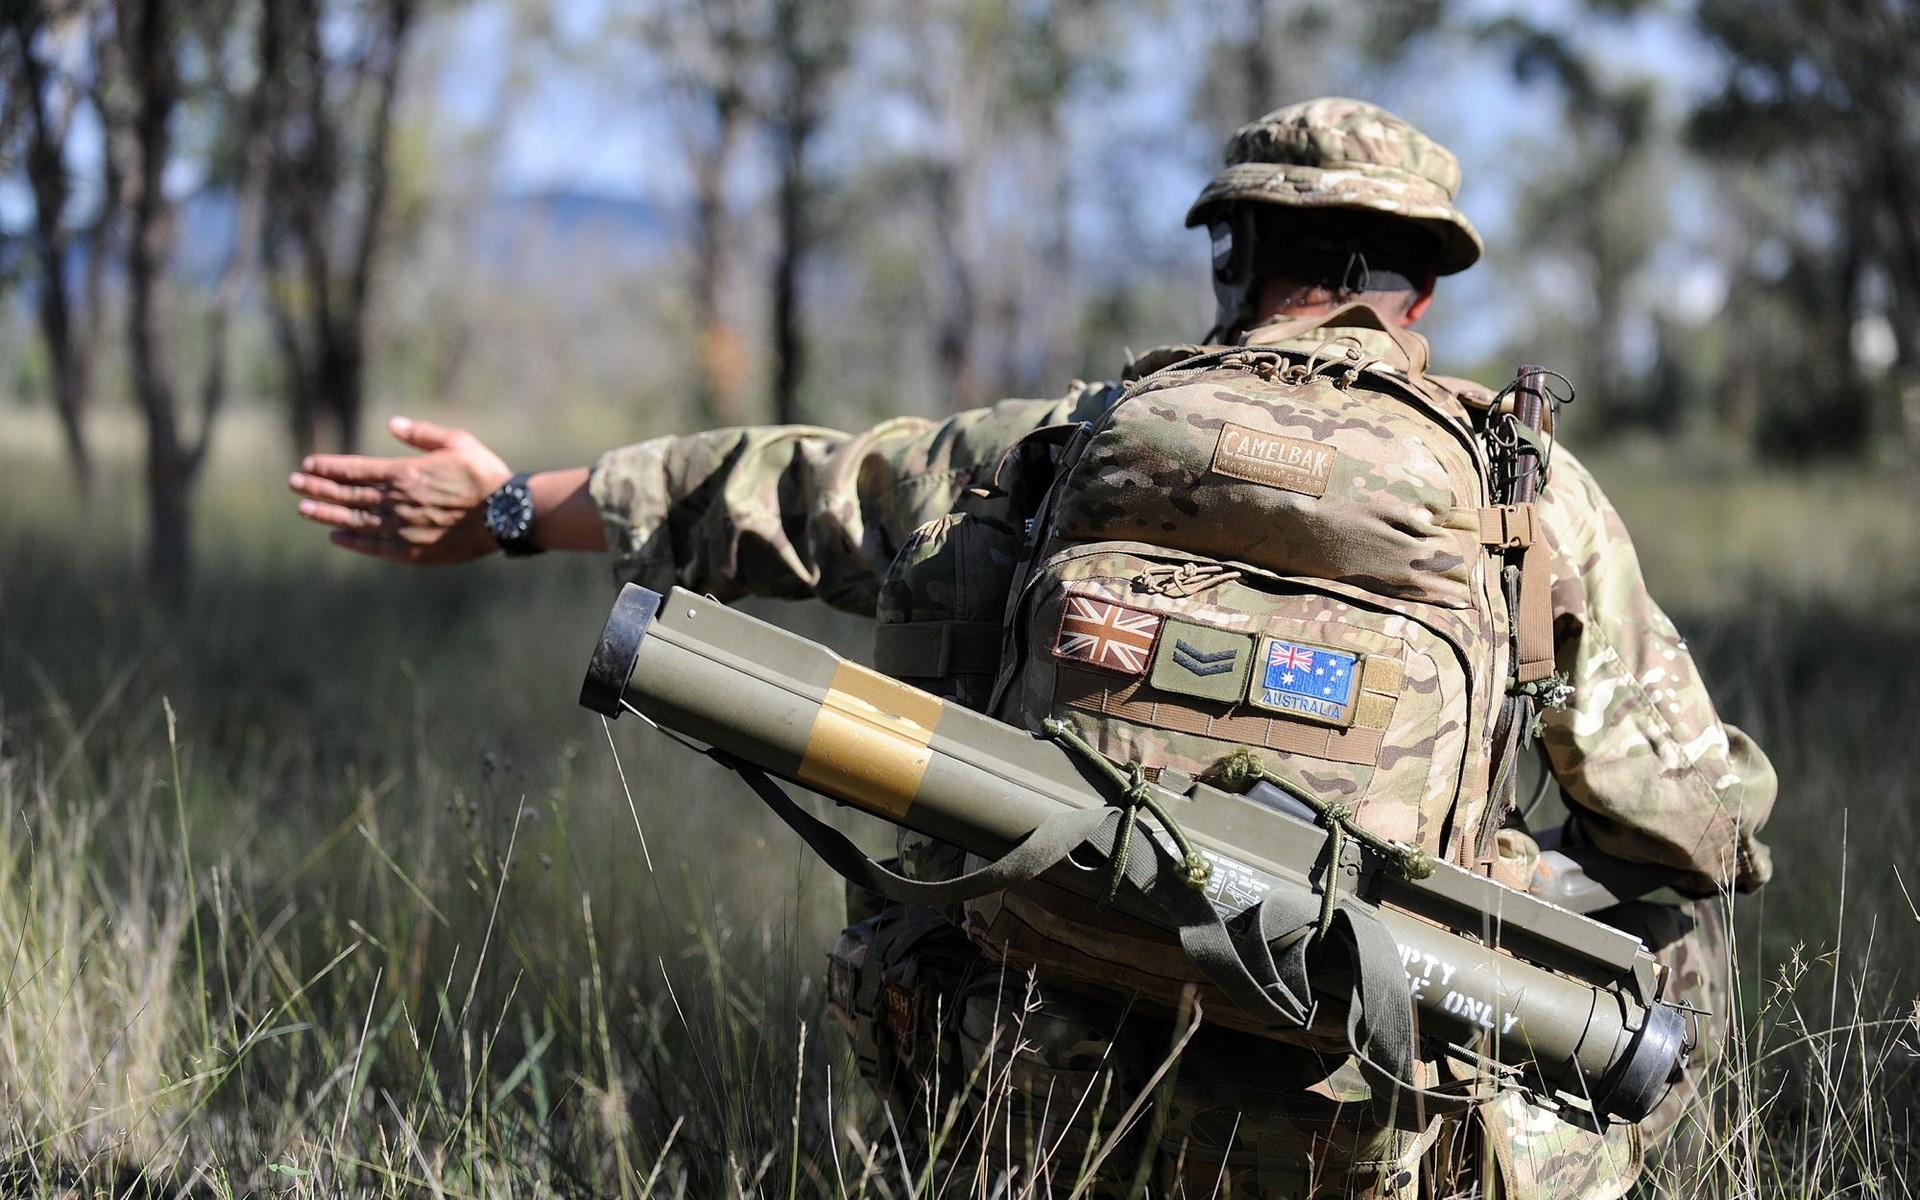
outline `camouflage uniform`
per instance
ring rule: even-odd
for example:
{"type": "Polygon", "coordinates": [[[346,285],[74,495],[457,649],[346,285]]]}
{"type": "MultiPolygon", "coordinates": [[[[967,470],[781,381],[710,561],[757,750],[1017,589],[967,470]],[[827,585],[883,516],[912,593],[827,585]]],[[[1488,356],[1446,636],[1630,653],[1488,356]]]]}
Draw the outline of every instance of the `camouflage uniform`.
{"type": "MultiPolygon", "coordinates": [[[[989,483],[1010,449],[1037,429],[1095,419],[1116,397],[1119,385],[1077,383],[1059,400],[1013,400],[939,421],[903,416],[856,435],[809,427],[749,427],[658,439],[608,452],[590,482],[619,577],[660,591],[674,584],[718,596],[816,597],[845,610],[873,615],[888,566],[912,538],[966,505],[967,490],[989,483]]],[[[1543,745],[1585,837],[1617,857],[1675,867],[1694,894],[1754,890],[1771,875],[1769,854],[1756,835],[1773,802],[1776,778],[1762,753],[1738,730],[1720,721],[1684,643],[1648,594],[1625,527],[1587,470],[1557,445],[1538,513],[1551,553],[1556,665],[1574,686],[1570,705],[1545,713],[1543,745]]],[[[1410,1134],[1373,1124],[1363,1086],[1342,1058],[1206,1025],[1188,1046],[1176,1076],[1157,1091],[1158,1171],[1165,1192],[1280,1195],[1418,1195],[1442,1195],[1459,1180],[1479,1180],[1486,1194],[1605,1200],[1628,1190],[1648,1145],[1666,1137],[1693,1096],[1719,1037],[1706,1036],[1687,1078],[1649,1121],[1595,1135],[1512,1093],[1477,1112],[1478,1121],[1410,1134]]],[[[1208,205],[1239,200],[1377,208],[1425,222],[1441,237],[1443,270],[1461,270],[1479,255],[1479,239],[1451,203],[1459,172],[1452,156],[1389,115],[1355,101],[1316,101],[1273,114],[1235,135],[1227,169],[1204,193],[1189,223],[1205,219],[1208,205]]],[[[1074,1108],[1112,1121],[1168,1044],[1168,1024],[1055,997],[1011,1007],[1050,1035],[1026,1038],[1028,1069],[1106,1089],[1105,1102],[1074,1108]]],[[[1726,932],[1713,899],[1685,908],[1633,905],[1611,913],[1675,968],[1683,998],[1714,1012],[1725,1011],[1726,932]]],[[[962,1000],[957,1022],[975,1068],[990,1062],[991,1025],[1017,983],[1002,979],[991,996],[974,989],[962,1000]]],[[[1246,339],[1316,346],[1330,334],[1311,322],[1258,327],[1246,339]]],[[[1404,340],[1344,326],[1333,330],[1406,367],[1404,340]]],[[[1465,398],[1486,398],[1472,383],[1445,381],[1465,398]]]]}

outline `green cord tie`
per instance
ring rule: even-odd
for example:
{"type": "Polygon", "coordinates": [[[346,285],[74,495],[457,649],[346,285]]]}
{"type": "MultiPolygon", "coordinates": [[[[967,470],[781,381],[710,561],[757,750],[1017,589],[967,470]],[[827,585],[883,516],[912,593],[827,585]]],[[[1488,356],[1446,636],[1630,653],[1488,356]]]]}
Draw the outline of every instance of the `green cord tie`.
{"type": "Polygon", "coordinates": [[[1339,886],[1345,837],[1345,826],[1341,819],[1333,816],[1334,809],[1341,809],[1341,817],[1345,818],[1344,806],[1332,805],[1325,815],[1327,832],[1327,859],[1316,935],[1323,940],[1330,933],[1339,899],[1339,886]]]}
{"type": "MultiPolygon", "coordinates": [[[[1288,789],[1288,794],[1305,804],[1328,830],[1336,864],[1345,838],[1350,837],[1367,847],[1407,879],[1425,879],[1433,874],[1434,861],[1419,848],[1385,838],[1355,823],[1353,809],[1344,804],[1324,801],[1307,793],[1288,788],[1281,778],[1269,771],[1251,751],[1242,747],[1220,760],[1215,769],[1224,789],[1243,792],[1257,782],[1263,781],[1288,789]]],[[[1330,870],[1328,893],[1332,892],[1330,870]]]]}
{"type": "Polygon", "coordinates": [[[1109,864],[1107,887],[1103,903],[1111,903],[1117,896],[1129,865],[1132,839],[1142,808],[1155,819],[1179,849],[1181,860],[1181,881],[1196,890],[1204,890],[1211,879],[1212,865],[1196,848],[1175,819],[1154,795],[1154,788],[1139,763],[1129,763],[1124,771],[1094,749],[1068,721],[1049,719],[1043,723],[1044,732],[1093,765],[1121,791],[1116,802],[1123,816],[1109,864]]]}

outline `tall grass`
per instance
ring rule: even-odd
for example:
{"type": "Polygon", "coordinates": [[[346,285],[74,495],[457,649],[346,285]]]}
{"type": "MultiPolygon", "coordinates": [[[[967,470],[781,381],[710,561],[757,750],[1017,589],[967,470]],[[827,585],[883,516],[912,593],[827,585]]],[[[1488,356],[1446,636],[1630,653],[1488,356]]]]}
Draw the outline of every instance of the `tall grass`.
{"type": "MultiPolygon", "coordinates": [[[[0,770],[0,944],[10,956],[0,997],[0,1153],[12,1178],[41,1186],[142,1187],[328,1195],[693,1194],[754,1193],[778,1150],[816,1161],[825,1059],[793,1017],[817,1005],[794,904],[753,921],[706,897],[692,868],[639,890],[596,860],[581,864],[561,790],[502,814],[444,779],[425,754],[415,773],[350,787],[345,816],[293,854],[246,817],[222,830],[216,808],[270,782],[262,771],[204,790],[188,765],[176,780],[165,722],[144,752],[122,745],[108,763],[70,740],[56,756],[18,747],[0,770]],[[802,1126],[768,1120],[761,1104],[798,1086],[806,1101],[802,1126]],[[393,795],[416,788],[438,811],[405,811],[393,795]]],[[[800,872],[756,883],[797,894],[813,881],[800,872]]]]}
{"type": "MultiPolygon", "coordinates": [[[[272,481],[240,475],[209,499],[205,583],[190,613],[165,618],[139,600],[127,528],[61,525],[53,503],[0,531],[0,1187],[22,1193],[261,1195],[971,1196],[1034,1187],[1030,1162],[963,1158],[982,1136],[978,1114],[946,1109],[928,1116],[943,1154],[917,1152],[860,1084],[843,1038],[823,1017],[820,957],[840,919],[839,885],[723,775],[624,721],[609,733],[572,698],[611,592],[599,564],[549,560],[416,575],[325,556],[281,519],[272,481]]],[[[1652,1196],[1905,1196],[1920,1186],[1915,1133],[1920,929],[1903,852],[1914,842],[1920,647],[1911,544],[1885,551],[1860,586],[1821,589],[1792,548],[1730,533],[1720,487],[1794,528],[1806,506],[1878,522],[1881,510],[1833,479],[1693,482],[1627,467],[1615,492],[1642,531],[1656,590],[1690,598],[1681,616],[1725,711],[1766,745],[1782,772],[1775,884],[1737,907],[1739,993],[1714,1109],[1692,1156],[1656,1163],[1641,1191],[1652,1196]],[[1719,550],[1689,558],[1647,532],[1680,542],[1721,531],[1719,550]]],[[[812,633],[857,648],[858,628],[806,609],[780,611],[812,633]]],[[[60,487],[52,470],[14,461],[15,478],[60,487]]],[[[1106,1147],[1118,1147],[1124,1105],[1102,1115],[1106,1147]]],[[[1891,546],[1849,525],[1829,543],[1891,546]]],[[[1008,1063],[986,1058],[987,1089],[1008,1063]]]]}

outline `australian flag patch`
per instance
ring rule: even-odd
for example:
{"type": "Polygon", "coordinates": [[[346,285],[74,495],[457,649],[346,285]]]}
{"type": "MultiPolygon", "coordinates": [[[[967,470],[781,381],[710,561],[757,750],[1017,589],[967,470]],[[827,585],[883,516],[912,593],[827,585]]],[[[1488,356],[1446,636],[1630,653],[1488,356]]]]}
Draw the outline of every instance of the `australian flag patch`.
{"type": "Polygon", "coordinates": [[[1265,641],[1260,668],[1256,671],[1249,698],[1257,706],[1308,721],[1343,727],[1353,724],[1358,686],[1359,655],[1334,648],[1268,637],[1265,641]]]}

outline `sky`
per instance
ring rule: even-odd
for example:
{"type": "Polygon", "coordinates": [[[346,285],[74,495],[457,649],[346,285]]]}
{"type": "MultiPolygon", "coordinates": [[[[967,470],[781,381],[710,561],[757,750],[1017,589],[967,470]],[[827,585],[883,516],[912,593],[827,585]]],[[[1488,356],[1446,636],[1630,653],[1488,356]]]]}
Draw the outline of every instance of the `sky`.
{"type": "MultiPolygon", "coordinates": [[[[549,71],[514,115],[504,143],[501,183],[511,191],[574,190],[645,199],[681,186],[669,126],[646,119],[616,80],[558,67],[549,71]]],[[[1503,227],[1506,203],[1502,190],[1484,184],[1515,139],[1550,137],[1555,124],[1552,100],[1518,84],[1491,54],[1480,51],[1416,64],[1419,76],[1387,81],[1388,96],[1366,97],[1396,109],[1446,142],[1468,166],[1469,188],[1462,201],[1473,220],[1492,231],[1503,227]]],[[[438,97],[447,115],[459,121],[482,121],[495,109],[515,30],[504,4],[475,4],[455,25],[438,97]]],[[[1131,47],[1128,90],[1118,111],[1104,110],[1097,119],[1114,126],[1170,124],[1200,69],[1200,31],[1192,20],[1176,24],[1181,45],[1169,46],[1161,30],[1131,47]]],[[[1599,48],[1621,69],[1707,85],[1719,75],[1710,53],[1657,7],[1653,14],[1631,22],[1586,22],[1578,40],[1599,48]]],[[[1552,0],[1468,0],[1459,7],[1464,21],[1519,13],[1570,31],[1582,29],[1573,5],[1552,0]]],[[[600,0],[555,0],[555,27],[570,38],[588,38],[607,6],[600,0]]],[[[1196,171],[1192,179],[1176,180],[1181,212],[1202,180],[1196,171]]],[[[636,94],[646,89],[644,78],[627,77],[636,94]]],[[[1692,98],[1683,85],[1675,90],[1676,99],[1692,98]]],[[[1275,97],[1276,107],[1298,97],[1275,97]]]]}
{"type": "MultiPolygon", "coordinates": [[[[500,141],[498,185],[508,192],[582,192],[648,201],[670,211],[688,191],[670,116],[661,105],[640,103],[655,90],[640,72],[589,71],[548,61],[511,115],[500,141]]],[[[1426,51],[1369,96],[1418,124],[1460,155],[1467,180],[1459,204],[1490,244],[1504,245],[1512,234],[1514,201],[1530,150],[1551,149],[1559,102],[1546,87],[1520,85],[1493,52],[1455,42],[1426,51]]],[[[1220,142],[1192,129],[1173,133],[1203,63],[1203,30],[1191,16],[1177,17],[1171,38],[1162,29],[1129,47],[1125,91],[1075,119],[1075,140],[1094,147],[1116,141],[1115,130],[1140,129],[1152,145],[1179,144],[1180,153],[1157,155],[1149,169],[1130,174],[1142,222],[1177,227],[1210,170],[1209,156],[1220,142]]],[[[1632,21],[1595,21],[1564,0],[1465,0],[1455,14],[1464,22],[1517,14],[1570,32],[1619,72],[1651,73],[1676,81],[1669,98],[1676,106],[1719,78],[1718,65],[1662,4],[1632,21]]],[[[439,104],[454,122],[483,122],[496,112],[516,32],[506,6],[482,3],[457,22],[440,75],[439,104]]],[[[1465,360],[1492,352],[1516,317],[1484,318],[1505,303],[1491,271],[1448,282],[1431,326],[1465,360]]],[[[1682,258],[1666,303],[1691,315],[1717,310],[1722,285],[1717,270],[1682,258]]],[[[606,11],[604,0],[556,0],[554,26],[570,41],[588,39],[606,11]]],[[[860,105],[860,136],[908,137],[882,106],[860,105]]],[[[1674,219],[1681,241],[1693,236],[1706,206],[1689,203],[1682,187],[1674,219]]],[[[1205,234],[1192,232],[1196,271],[1204,270],[1205,234]]],[[[749,191],[765,182],[746,177],[740,185],[749,191]]],[[[1192,14],[1190,4],[1171,11],[1192,14]]]]}
{"type": "MultiPolygon", "coordinates": [[[[624,72],[617,63],[569,61],[533,44],[514,17],[515,0],[478,0],[449,17],[430,40],[428,100],[438,125],[470,138],[501,118],[494,186],[505,194],[565,192],[644,201],[667,213],[683,211],[688,187],[672,114],[643,64],[624,72]],[[516,64],[530,81],[512,105],[502,105],[516,64]]],[[[1551,154],[1559,102],[1546,87],[1520,85],[1493,52],[1456,41],[1428,48],[1365,96],[1401,113],[1460,155],[1466,180],[1459,204],[1490,244],[1505,247],[1513,235],[1514,200],[1531,154],[1551,154]]],[[[1212,156],[1227,130],[1210,137],[1181,118],[1202,70],[1205,32],[1192,4],[1175,3],[1172,30],[1159,26],[1127,47],[1124,89],[1072,115],[1072,138],[1080,149],[1122,154],[1144,145],[1142,169],[1126,173],[1142,227],[1179,230],[1186,208],[1210,174],[1212,156]]],[[[1658,75],[1669,82],[1669,103],[1677,108],[1718,82],[1721,67],[1665,4],[1629,22],[1582,19],[1573,0],[1462,0],[1454,15],[1462,23],[1516,14],[1569,31],[1615,71],[1658,75]]],[[[1497,271],[1481,270],[1447,282],[1429,328],[1463,360],[1493,351],[1522,315],[1511,311],[1497,271]]],[[[1675,251],[1653,303],[1699,320],[1717,310],[1725,285],[1716,266],[1684,248],[1704,236],[1708,198],[1684,181],[1674,191],[1675,251]]],[[[855,115],[825,137],[825,152],[874,138],[903,142],[915,135],[897,107],[867,97],[845,107],[855,115]]],[[[556,0],[548,14],[557,42],[592,58],[594,32],[619,0],[556,0]]],[[[0,226],[19,229],[30,213],[21,187],[0,184],[0,226]]],[[[74,145],[80,162],[97,157],[98,135],[83,127],[74,145]]],[[[737,185],[744,195],[766,187],[749,157],[737,185]]],[[[1098,242],[1105,210],[1091,204],[1080,217],[1098,242]]],[[[1205,270],[1205,233],[1191,231],[1195,272],[1205,270]]],[[[184,193],[197,182],[183,176],[173,182],[184,193]]]]}

